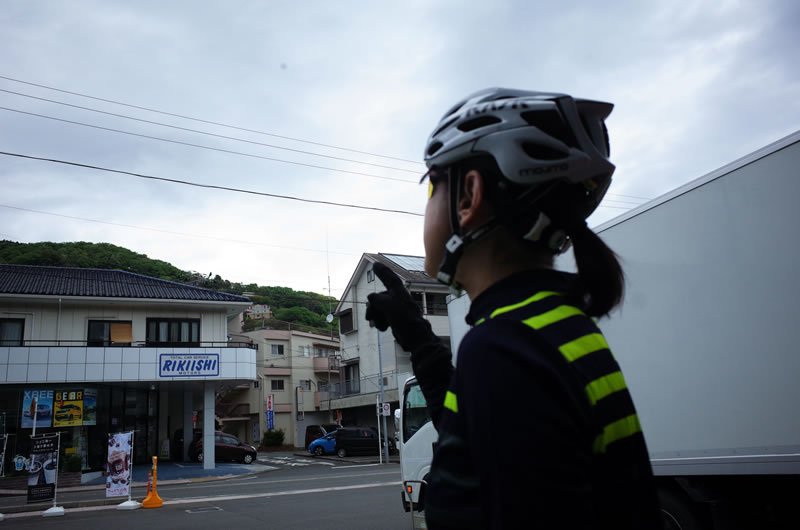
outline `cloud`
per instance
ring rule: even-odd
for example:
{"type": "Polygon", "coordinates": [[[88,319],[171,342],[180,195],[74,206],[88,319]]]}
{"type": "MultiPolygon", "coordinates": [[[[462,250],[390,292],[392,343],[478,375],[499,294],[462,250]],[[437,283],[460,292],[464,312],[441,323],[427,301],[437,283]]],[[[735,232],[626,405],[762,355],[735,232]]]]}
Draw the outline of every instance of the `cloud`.
{"type": "MultiPolygon", "coordinates": [[[[588,0],[562,5],[515,1],[462,3],[453,1],[366,5],[361,2],[270,4],[242,1],[234,4],[86,2],[79,8],[57,2],[10,2],[0,17],[0,42],[6,59],[1,75],[210,121],[410,160],[420,160],[425,140],[443,112],[462,96],[489,85],[560,91],[616,103],[609,122],[616,173],[610,193],[652,198],[798,129],[798,8],[789,2],[748,3],[707,1],[677,6],[670,2],[624,2],[601,6],[588,0]]],[[[333,290],[344,288],[362,252],[422,253],[422,218],[306,204],[182,186],[36,162],[2,159],[0,166],[0,203],[111,222],[207,236],[207,239],[81,221],[0,208],[2,232],[30,241],[110,241],[188,269],[218,274],[233,281],[279,284],[321,292],[326,287],[329,266],[333,290]]],[[[416,185],[270,161],[82,127],[0,110],[0,142],[3,150],[91,163],[140,173],[311,198],[423,212],[425,191],[416,185]]],[[[0,79],[0,88],[254,141],[413,170],[409,173],[223,140],[68,108],[0,93],[0,105],[138,133],[314,165],[416,181],[424,166],[165,116],[0,79]]],[[[616,208],[639,200],[609,194],[610,201],[591,219],[594,225],[623,211],[616,208]]]]}

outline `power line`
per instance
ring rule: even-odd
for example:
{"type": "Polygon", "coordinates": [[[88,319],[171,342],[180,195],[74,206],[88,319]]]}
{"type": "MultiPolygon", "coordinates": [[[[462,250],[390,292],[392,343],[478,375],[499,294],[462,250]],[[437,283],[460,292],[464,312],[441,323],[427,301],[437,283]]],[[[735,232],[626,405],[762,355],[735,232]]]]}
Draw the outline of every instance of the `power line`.
{"type": "MultiPolygon", "coordinates": [[[[105,102],[179,118],[243,131],[258,134],[279,138],[346,151],[373,156],[401,161],[422,165],[425,165],[418,161],[406,159],[346,148],[274,134],[256,130],[196,118],[121,102],[66,90],[21,80],[5,76],[0,75],[0,79],[4,79],[10,81],[86,98],[105,102]]],[[[249,142],[245,140],[180,127],[112,113],[66,103],[7,90],[0,89],[0,91],[58,104],[125,118],[174,128],[214,136],[261,145],[305,153],[305,151],[296,150],[257,142],[249,142]]],[[[610,195],[648,201],[653,199],[637,196],[608,192],[607,191],[606,196],[610,195]]],[[[411,172],[416,171],[398,168],[394,168],[358,161],[345,159],[339,159],[351,162],[372,165],[385,168],[411,172]]],[[[316,156],[327,156],[314,153],[306,153],[316,156]]],[[[341,170],[332,169],[336,172],[341,170]]],[[[15,109],[4,109],[13,111],[15,109]]],[[[337,157],[328,157],[338,159],[337,157]]]]}
{"type": "Polygon", "coordinates": [[[187,116],[122,102],[98,97],[39,84],[0,75],[0,79],[4,79],[9,81],[63,93],[137,109],[160,114],[179,118],[252,133],[299,142],[308,144],[377,157],[390,159],[422,165],[419,161],[411,160],[347,148],[311,141],[241,127],[187,116]]]}
{"type": "Polygon", "coordinates": [[[139,178],[168,182],[202,188],[215,189],[240,193],[318,204],[392,213],[422,217],[422,214],[401,210],[397,210],[328,201],[307,199],[292,196],[273,194],[238,188],[198,183],[184,180],[166,178],[107,168],[57,159],[53,159],[0,151],[0,155],[2,155],[61,164],[133,176],[139,178]]]}
{"type": "Polygon", "coordinates": [[[218,138],[252,144],[309,155],[381,168],[418,174],[419,171],[372,163],[356,160],[317,153],[280,146],[229,136],[193,129],[168,124],[100,110],[67,103],[4,89],[0,89],[0,92],[7,93],[60,105],[116,117],[188,132],[196,133],[218,138]]]}
{"type": "Polygon", "coordinates": [[[263,156],[255,154],[208,146],[137,133],[64,119],[46,115],[0,106],[0,110],[7,111],[80,126],[143,138],[202,149],[247,157],[272,161],[331,171],[374,178],[408,183],[417,184],[417,181],[383,176],[310,164],[263,156]]]}
{"type": "MultiPolygon", "coordinates": [[[[324,253],[325,250],[277,245],[252,241],[240,240],[204,235],[194,234],[140,226],[112,222],[44,211],[8,205],[0,204],[0,207],[28,212],[96,223],[127,228],[150,231],[174,235],[206,239],[232,243],[255,245],[286,250],[298,250],[302,251],[324,253]]],[[[361,254],[339,252],[333,251],[332,253],[339,255],[357,256],[361,254]]]]}

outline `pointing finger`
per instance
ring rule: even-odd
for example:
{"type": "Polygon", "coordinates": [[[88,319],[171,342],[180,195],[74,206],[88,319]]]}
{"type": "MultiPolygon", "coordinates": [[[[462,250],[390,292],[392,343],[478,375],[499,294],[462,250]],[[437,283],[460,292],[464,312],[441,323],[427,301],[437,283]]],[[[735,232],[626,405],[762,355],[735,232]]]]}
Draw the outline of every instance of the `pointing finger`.
{"type": "Polygon", "coordinates": [[[405,289],[402,282],[400,279],[393,271],[383,264],[379,262],[375,262],[373,265],[373,271],[383,283],[389,292],[400,292],[405,289]]]}

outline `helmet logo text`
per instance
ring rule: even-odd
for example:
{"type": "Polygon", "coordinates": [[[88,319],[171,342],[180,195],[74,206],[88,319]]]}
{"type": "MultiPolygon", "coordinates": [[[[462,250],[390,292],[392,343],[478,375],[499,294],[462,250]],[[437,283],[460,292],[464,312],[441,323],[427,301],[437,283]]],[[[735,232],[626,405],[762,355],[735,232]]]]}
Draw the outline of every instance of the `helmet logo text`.
{"type": "Polygon", "coordinates": [[[519,176],[527,176],[545,174],[553,172],[557,172],[566,171],[569,169],[569,164],[565,163],[561,163],[557,164],[554,164],[530,168],[524,168],[519,170],[519,176]]]}

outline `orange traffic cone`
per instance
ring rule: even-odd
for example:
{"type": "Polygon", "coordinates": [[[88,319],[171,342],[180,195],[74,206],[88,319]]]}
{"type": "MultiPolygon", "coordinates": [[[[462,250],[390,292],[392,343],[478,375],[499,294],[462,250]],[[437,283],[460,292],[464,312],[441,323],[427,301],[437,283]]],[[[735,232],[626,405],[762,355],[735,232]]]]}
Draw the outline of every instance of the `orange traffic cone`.
{"type": "Polygon", "coordinates": [[[153,462],[152,475],[152,487],[148,489],[148,493],[142,504],[142,508],[157,508],[163,506],[163,501],[157,493],[157,456],[152,457],[153,462]]]}

